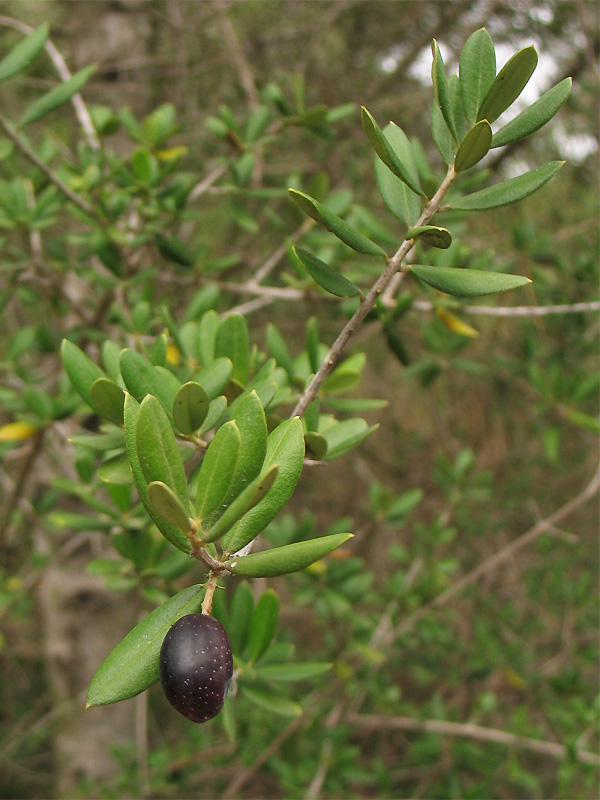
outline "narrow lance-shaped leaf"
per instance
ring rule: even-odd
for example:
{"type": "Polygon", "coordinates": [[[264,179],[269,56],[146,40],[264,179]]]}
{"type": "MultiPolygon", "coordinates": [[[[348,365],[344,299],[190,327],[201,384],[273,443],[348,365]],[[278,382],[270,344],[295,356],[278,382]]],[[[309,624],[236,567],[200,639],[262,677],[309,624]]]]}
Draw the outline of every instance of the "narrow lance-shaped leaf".
{"type": "Polygon", "coordinates": [[[191,548],[189,540],[181,530],[169,523],[156,513],[149,503],[147,493],[148,483],[141,468],[138,456],[136,442],[137,424],[140,405],[129,393],[125,395],[124,418],[125,438],[128,458],[135,485],[139,496],[150,517],[167,540],[181,551],[189,553],[191,548]]]}
{"type": "Polygon", "coordinates": [[[235,574],[251,577],[272,577],[301,570],[328,554],[352,537],[352,533],[340,533],[270,549],[245,556],[233,558],[226,562],[226,567],[235,574]]]}
{"type": "Polygon", "coordinates": [[[492,143],[493,148],[509,144],[525,137],[535,132],[549,121],[566,101],[571,93],[572,83],[572,78],[566,78],[546,92],[536,101],[503,127],[493,136],[492,143]]]}
{"type": "Polygon", "coordinates": [[[365,107],[362,107],[361,114],[362,125],[366,136],[376,153],[384,164],[401,180],[415,192],[420,195],[424,195],[417,178],[415,182],[415,177],[409,165],[404,163],[386,136],[381,130],[375,119],[365,107]]]}
{"type": "Polygon", "coordinates": [[[169,523],[175,526],[184,532],[190,531],[192,526],[190,519],[186,510],[177,496],[166,484],[160,481],[153,481],[148,486],[147,494],[149,503],[153,510],[169,523]]]}
{"type": "Polygon", "coordinates": [[[92,385],[100,378],[106,378],[104,371],[93,362],[79,347],[69,340],[64,339],[61,346],[61,354],[64,367],[73,385],[78,393],[87,404],[92,408],[91,391],[92,385]]]}
{"type": "Polygon", "coordinates": [[[456,154],[454,164],[456,172],[464,171],[472,167],[476,164],[489,152],[492,142],[492,128],[487,120],[481,120],[472,127],[468,132],[461,143],[456,154]]]}
{"type": "Polygon", "coordinates": [[[324,262],[305,249],[294,246],[293,250],[296,256],[306,269],[314,280],[324,289],[328,292],[339,297],[350,297],[360,295],[360,288],[346,278],[324,262]]]}
{"type": "Polygon", "coordinates": [[[432,137],[437,148],[445,163],[449,166],[453,163],[456,151],[456,144],[448,127],[443,117],[442,113],[436,100],[432,101],[431,118],[431,127],[432,137]]]}
{"type": "Polygon", "coordinates": [[[235,421],[231,420],[220,427],[211,442],[202,462],[197,485],[196,505],[200,519],[204,519],[217,510],[221,505],[228,493],[231,485],[232,476],[238,462],[241,443],[241,438],[239,430],[235,421]]]}
{"type": "Polygon", "coordinates": [[[183,465],[172,428],[164,409],[154,396],[148,395],[141,404],[137,418],[136,435],[136,447],[140,465],[146,481],[162,481],[174,492],[187,512],[189,505],[187,482],[183,465]]]}
{"type": "Polygon", "coordinates": [[[191,434],[198,430],[204,421],[208,412],[209,406],[209,399],[207,393],[200,384],[190,381],[183,385],[176,394],[173,405],[173,417],[175,424],[180,431],[185,434],[191,434]]]}
{"type": "Polygon", "coordinates": [[[242,491],[261,471],[266,454],[268,433],[265,414],[262,401],[257,391],[254,389],[242,398],[235,408],[232,416],[238,427],[241,439],[240,453],[238,462],[232,476],[230,489],[223,501],[228,503],[242,491]]]}
{"type": "Polygon", "coordinates": [[[486,28],[481,28],[473,33],[466,41],[459,60],[459,76],[463,107],[467,119],[470,125],[475,124],[480,106],[494,80],[496,73],[496,59],[495,50],[492,38],[486,28]]]}
{"type": "Polygon", "coordinates": [[[230,638],[233,651],[237,654],[242,654],[246,647],[248,640],[254,607],[253,591],[247,581],[242,581],[236,588],[232,595],[229,607],[229,618],[226,625],[230,638]]]}
{"type": "Polygon", "coordinates": [[[405,236],[405,240],[413,239],[420,240],[429,245],[441,249],[447,249],[452,244],[452,237],[450,233],[447,229],[438,226],[428,225],[410,229],[405,236]]]}
{"type": "Polygon", "coordinates": [[[125,396],[123,390],[114,382],[107,378],[101,377],[96,380],[92,385],[90,392],[90,397],[92,406],[97,413],[105,419],[119,426],[123,425],[123,413],[125,396]]]}
{"type": "Polygon", "coordinates": [[[34,102],[24,111],[18,123],[21,127],[36,121],[65,103],[75,94],[80,91],[87,82],[96,68],[96,65],[89,65],[76,73],[66,81],[50,91],[34,102]]]}
{"type": "Polygon", "coordinates": [[[230,530],[244,515],[258,504],[267,494],[275,482],[278,472],[278,466],[274,465],[263,474],[254,479],[228,507],[213,526],[206,531],[202,531],[202,540],[207,543],[217,540],[230,530]]]}
{"type": "Polygon", "coordinates": [[[174,397],[181,384],[174,375],[166,370],[161,371],[151,363],[143,355],[132,349],[126,348],[121,351],[119,363],[124,383],[131,394],[140,402],[141,402],[148,393],[153,395],[160,401],[170,420],[172,417],[172,412],[174,397]]]}
{"type": "Polygon", "coordinates": [[[332,232],[338,238],[354,250],[369,255],[386,256],[385,252],[380,246],[373,242],[321,203],[315,200],[308,195],[294,189],[289,189],[289,194],[296,204],[309,216],[332,232]]]}
{"type": "Polygon", "coordinates": [[[487,210],[517,202],[531,194],[540,188],[555,175],[558,170],[563,166],[564,161],[554,161],[523,174],[466,196],[454,199],[448,204],[450,208],[468,211],[487,210]]]}
{"type": "Polygon", "coordinates": [[[268,691],[262,691],[250,686],[244,684],[243,689],[244,696],[271,715],[275,714],[286,717],[296,717],[302,714],[302,707],[297,703],[291,700],[283,694],[275,692],[271,686],[268,691]]]}
{"type": "Polygon", "coordinates": [[[205,590],[204,586],[195,585],[180,592],[153,611],[136,625],[130,632],[111,652],[98,669],[90,685],[86,701],[86,707],[104,705],[120,701],[135,696],[146,689],[159,679],[159,654],[164,637],[174,622],[182,616],[200,611],[205,590]]]}
{"type": "Polygon", "coordinates": [[[248,645],[250,661],[255,662],[266,652],[276,632],[280,604],[279,597],[273,589],[267,589],[260,597],[253,614],[250,629],[248,645]]]}
{"type": "Polygon", "coordinates": [[[421,199],[381,161],[378,156],[374,157],[374,165],[376,180],[379,191],[388,209],[402,222],[407,226],[411,226],[418,220],[421,209],[421,199]]]}
{"type": "Polygon", "coordinates": [[[25,69],[32,63],[43,48],[48,37],[49,29],[48,24],[44,23],[15,46],[0,62],[0,81],[3,81],[17,74],[25,69]]]}
{"type": "MultiPolygon", "coordinates": [[[[416,193],[384,164],[376,154],[374,162],[376,178],[379,190],[387,206],[392,213],[409,227],[417,221],[421,212],[421,197],[416,193]]],[[[416,185],[420,185],[419,177],[413,147],[402,130],[391,122],[384,128],[383,133],[389,143],[394,147],[395,151],[403,155],[403,161],[408,172],[414,174],[416,185]]]]}
{"type": "Polygon", "coordinates": [[[368,426],[365,420],[360,418],[355,418],[342,421],[321,432],[327,441],[327,449],[325,460],[329,461],[344,455],[352,450],[379,427],[377,424],[368,426]]]}
{"type": "Polygon", "coordinates": [[[275,517],[289,500],[298,481],[302,470],[305,451],[302,424],[300,418],[296,417],[280,424],[268,437],[266,454],[263,465],[263,471],[277,463],[279,470],[275,483],[264,499],[243,517],[223,541],[223,549],[231,553],[237,552],[255,538],[275,517]]]}
{"type": "Polygon", "coordinates": [[[422,265],[412,265],[411,271],[426,283],[443,292],[460,297],[479,296],[519,288],[532,282],[529,278],[517,275],[501,273],[444,267],[438,267],[422,265]]]}
{"type": "Polygon", "coordinates": [[[231,314],[221,323],[216,333],[214,354],[216,358],[223,357],[229,358],[233,365],[232,378],[238,381],[243,387],[248,383],[250,372],[250,342],[246,319],[240,314],[231,314]]]}
{"type": "Polygon", "coordinates": [[[496,76],[480,106],[476,121],[486,119],[492,124],[519,96],[531,77],[538,63],[538,57],[534,47],[530,46],[519,51],[513,55],[496,76]]]}
{"type": "Polygon", "coordinates": [[[432,47],[433,62],[432,65],[432,81],[436,99],[448,128],[454,140],[458,144],[459,138],[453,111],[443,59],[436,40],[433,38],[432,47]]]}

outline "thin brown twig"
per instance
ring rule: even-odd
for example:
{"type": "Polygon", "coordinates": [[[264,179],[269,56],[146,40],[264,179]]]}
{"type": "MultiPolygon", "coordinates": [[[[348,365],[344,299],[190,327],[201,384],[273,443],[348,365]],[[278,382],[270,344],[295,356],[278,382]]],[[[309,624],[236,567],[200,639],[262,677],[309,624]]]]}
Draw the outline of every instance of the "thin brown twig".
{"type": "Polygon", "coordinates": [[[433,609],[443,605],[465,589],[476,582],[484,575],[497,568],[523,548],[530,544],[541,535],[555,526],[589,500],[597,493],[600,487],[600,464],[592,479],[582,491],[552,514],[537,523],[525,533],[488,558],[462,578],[458,580],[443,592],[405,618],[392,632],[388,646],[394,639],[403,634],[417,621],[433,609]]]}
{"type": "MultiPolygon", "coordinates": [[[[404,241],[392,258],[388,259],[385,269],[361,303],[359,307],[340,333],[308,386],[298,401],[291,416],[302,416],[307,408],[317,395],[323,382],[340,360],[344,354],[351,338],[357,331],[368,314],[375,306],[376,302],[394,276],[402,267],[404,261],[414,246],[413,239],[404,241]]],[[[456,171],[451,164],[444,179],[435,194],[422,213],[415,227],[428,224],[440,208],[442,201],[453,182],[456,176],[456,171]]]]}
{"type": "MultiPolygon", "coordinates": [[[[567,747],[558,743],[521,736],[502,730],[480,726],[472,723],[459,723],[440,720],[421,720],[410,717],[388,717],[380,715],[357,714],[349,713],[344,716],[344,722],[369,733],[375,731],[404,730],[435,733],[447,736],[454,736],[501,744],[510,747],[518,747],[560,760],[566,757],[570,752],[567,747]]],[[[576,749],[575,754],[580,762],[600,766],[600,756],[589,751],[576,749]]]]}
{"type": "Polygon", "coordinates": [[[14,130],[8,121],[0,114],[0,126],[5,134],[15,145],[59,190],[72,203],[90,216],[96,218],[96,213],[92,206],[80,197],[55,174],[35,153],[29,146],[14,130]]]}
{"type": "MultiPolygon", "coordinates": [[[[586,313],[600,310],[600,301],[591,301],[569,304],[563,304],[539,306],[524,306],[502,307],[471,305],[461,306],[459,310],[466,313],[492,316],[513,317],[530,317],[576,313],[586,313]]],[[[436,307],[432,302],[421,300],[415,300],[411,306],[416,310],[427,312],[431,311],[436,307]]]]}
{"type": "Polygon", "coordinates": [[[260,754],[251,765],[233,779],[226,788],[222,795],[222,800],[230,800],[271,757],[292,734],[301,727],[308,724],[310,721],[307,714],[303,714],[293,719],[280,733],[276,735],[269,745],[262,750],[260,754]]]}
{"type": "MultiPolygon", "coordinates": [[[[80,125],[88,144],[94,149],[100,149],[100,142],[93,125],[89,111],[80,93],[78,92],[72,96],[71,101],[80,125]]],[[[68,81],[72,75],[62,55],[49,38],[44,45],[45,49],[62,81],[68,81]]],[[[31,34],[35,29],[23,22],[6,16],[0,16],[0,24],[13,28],[27,35],[31,34]]]]}

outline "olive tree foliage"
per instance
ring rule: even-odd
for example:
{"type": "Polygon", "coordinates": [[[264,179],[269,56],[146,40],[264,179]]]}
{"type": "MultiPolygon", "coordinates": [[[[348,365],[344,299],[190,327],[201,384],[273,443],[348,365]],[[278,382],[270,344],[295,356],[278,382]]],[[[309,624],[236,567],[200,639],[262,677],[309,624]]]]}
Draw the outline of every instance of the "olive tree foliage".
{"type": "MultiPolygon", "coordinates": [[[[248,85],[250,111],[242,115],[232,102],[204,121],[219,161],[207,175],[189,167],[190,150],[178,140],[180,122],[174,104],[165,102],[143,117],[85,100],[94,65],[84,67],[28,100],[14,115],[0,116],[2,169],[0,211],[7,308],[14,300],[66,320],[61,326],[28,325],[12,337],[5,356],[17,369],[1,395],[10,420],[0,428],[6,454],[28,443],[34,455],[55,427],[73,420],[83,424],[69,439],[76,476],[56,476],[37,509],[53,532],[98,531],[109,546],[87,566],[113,590],[141,596],[153,607],[99,665],[87,695],[87,707],[110,704],[139,695],[158,681],[161,645],[172,624],[187,614],[213,614],[227,629],[233,652],[235,690],[226,701],[222,717],[228,734],[235,736],[236,705],[242,696],[269,712],[295,717],[302,707],[280,686],[316,677],[331,668],[325,661],[294,661],[276,637],[280,598],[272,586],[255,599],[251,581],[320,568],[322,561],[351,552],[353,534],[341,520],[326,531],[292,530],[289,535],[268,535],[305,471],[318,470],[334,460],[351,458],[386,419],[380,397],[356,397],[367,357],[351,348],[364,321],[376,322],[388,358],[410,363],[400,323],[424,308],[435,315],[448,335],[475,336],[461,309],[473,299],[529,286],[530,277],[493,268],[493,262],[472,254],[464,259],[456,241],[467,217],[516,203],[539,191],[539,198],[565,162],[551,159],[505,179],[489,166],[499,151],[539,132],[570,98],[571,78],[561,79],[505,123],[503,115],[520,97],[536,69],[539,53],[529,44],[499,63],[491,32],[480,26],[460,45],[455,73],[447,68],[436,38],[431,43],[431,108],[429,141],[352,103],[310,105],[300,78],[293,94],[273,80],[261,89],[248,85]],[[261,180],[261,170],[291,129],[316,142],[334,138],[341,123],[363,132],[367,166],[395,225],[383,223],[376,210],[356,202],[350,189],[331,187],[326,172],[297,169],[270,186],[261,180]],[[280,236],[277,248],[242,284],[237,280],[244,256],[211,251],[203,227],[208,222],[226,233],[231,226],[254,236],[266,225],[280,236]],[[301,350],[274,321],[268,321],[259,340],[248,324],[248,314],[277,300],[310,303],[301,350]],[[76,143],[67,157],[36,125],[71,105],[76,116],[76,143]],[[61,356],[61,368],[46,376],[18,365],[31,347],[61,356]],[[334,339],[325,343],[322,331],[332,314],[341,323],[334,339]],[[210,213],[213,196],[227,199],[227,220],[210,213]],[[238,304],[239,290],[251,298],[238,304]],[[64,498],[80,504],[74,512],[64,498]]],[[[0,62],[0,81],[11,81],[35,68],[49,44],[49,28],[45,23],[22,37],[0,62]]],[[[396,511],[401,517],[422,499],[420,491],[403,497],[396,511]]],[[[5,509],[6,523],[19,513],[18,498],[5,509]]]]}

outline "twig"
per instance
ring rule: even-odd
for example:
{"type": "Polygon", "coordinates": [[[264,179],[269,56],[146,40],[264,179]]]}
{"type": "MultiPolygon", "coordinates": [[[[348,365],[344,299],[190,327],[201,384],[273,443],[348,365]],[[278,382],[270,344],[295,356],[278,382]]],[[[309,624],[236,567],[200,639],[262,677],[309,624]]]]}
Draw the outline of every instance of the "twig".
{"type": "Polygon", "coordinates": [[[600,487],[600,464],[593,477],[583,491],[545,519],[540,521],[525,533],[485,560],[477,567],[453,584],[449,588],[415,611],[403,620],[392,633],[391,640],[386,643],[388,645],[398,636],[403,634],[418,620],[425,616],[429,611],[446,603],[468,586],[474,583],[487,573],[495,569],[510,558],[521,549],[530,544],[543,533],[552,528],[594,496],[600,487]]]}
{"type": "MultiPolygon", "coordinates": [[[[584,313],[600,310],[600,301],[590,301],[571,304],[566,304],[539,306],[525,306],[501,307],[470,305],[461,306],[459,310],[466,313],[494,316],[511,317],[531,317],[572,313],[584,313]]],[[[430,301],[416,300],[411,306],[416,310],[428,312],[433,310],[435,306],[430,301]]]]}
{"type": "Polygon", "coordinates": [[[209,189],[221,176],[227,172],[229,168],[229,164],[222,164],[217,167],[193,188],[189,195],[188,201],[192,201],[195,200],[209,189]]]}
{"type": "Polygon", "coordinates": [[[213,6],[218,10],[222,30],[228,51],[238,71],[243,88],[248,98],[249,104],[251,109],[257,108],[259,104],[259,98],[257,89],[254,80],[251,68],[234,27],[226,12],[226,7],[222,0],[213,0],[213,6]]]}
{"type": "Polygon", "coordinates": [[[294,732],[304,725],[309,723],[308,715],[304,714],[293,719],[271,742],[267,747],[262,750],[260,754],[250,766],[231,781],[221,796],[222,800],[229,800],[237,794],[238,792],[265,763],[294,732]]]}
{"type": "MultiPolygon", "coordinates": [[[[72,96],[71,101],[83,132],[88,143],[93,149],[100,149],[100,142],[94,127],[87,107],[80,93],[78,92],[72,96]]],[[[48,39],[45,44],[45,49],[49,56],[62,81],[66,81],[70,79],[72,75],[62,55],[52,42],[48,39]]],[[[0,24],[13,28],[27,35],[31,34],[36,29],[18,20],[4,16],[0,16],[0,24]]]]}
{"type": "MultiPolygon", "coordinates": [[[[560,744],[521,736],[497,729],[484,727],[471,723],[458,723],[439,720],[421,720],[410,717],[389,717],[377,715],[357,714],[350,713],[344,716],[344,722],[368,732],[390,730],[409,730],[421,732],[429,732],[502,744],[511,747],[516,746],[557,759],[563,759],[569,755],[570,749],[560,744]]],[[[589,751],[577,749],[575,753],[580,762],[596,765],[600,765],[600,756],[589,751]]]]}
{"type": "Polygon", "coordinates": [[[29,146],[13,129],[9,122],[4,117],[0,115],[0,127],[6,135],[15,145],[61,192],[75,205],[90,216],[97,218],[95,211],[86,201],[81,198],[54,173],[35,153],[29,146]]]}
{"type": "Polygon", "coordinates": [[[270,273],[287,253],[288,247],[290,242],[294,243],[300,239],[314,224],[313,219],[307,219],[299,226],[297,230],[288,237],[288,240],[278,247],[273,253],[262,265],[256,272],[253,278],[253,284],[260,284],[270,273]]]}
{"type": "MultiPolygon", "coordinates": [[[[401,268],[404,260],[413,248],[413,239],[404,241],[392,258],[388,260],[385,269],[373,286],[355,313],[338,336],[309,385],[300,398],[291,416],[302,416],[306,409],[317,395],[323,382],[340,360],[344,353],[352,336],[358,329],[367,315],[374,307],[378,299],[393,277],[401,268]]],[[[455,178],[456,174],[454,167],[450,166],[445,178],[432,199],[425,208],[415,226],[416,227],[428,224],[440,207],[443,199],[455,178]]]]}

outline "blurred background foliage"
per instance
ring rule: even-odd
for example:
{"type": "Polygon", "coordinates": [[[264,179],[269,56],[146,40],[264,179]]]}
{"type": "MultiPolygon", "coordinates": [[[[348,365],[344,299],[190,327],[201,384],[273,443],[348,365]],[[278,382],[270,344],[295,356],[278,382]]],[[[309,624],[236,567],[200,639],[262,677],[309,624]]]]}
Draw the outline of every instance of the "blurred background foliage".
{"type": "MultiPolygon", "coordinates": [[[[366,323],[355,344],[368,355],[358,395],[386,399],[389,406],[366,414],[380,429],[349,457],[306,472],[286,512],[266,532],[274,543],[306,537],[313,531],[355,530],[356,537],[342,557],[273,583],[282,599],[278,641],[308,660],[332,661],[334,673],[290,691],[305,711],[290,721],[241,697],[234,741],[217,721],[199,727],[173,717],[159,691],[123,704],[125,717],[84,710],[81,697],[98,657],[88,651],[102,616],[111,627],[123,615],[125,629],[151,606],[133,590],[97,602],[98,583],[84,571],[87,560],[104,553],[95,533],[48,530],[44,514],[58,502],[50,483],[68,472],[73,450],[65,442],[82,421],[58,424],[38,446],[2,447],[2,544],[0,567],[0,797],[538,797],[591,798],[597,796],[598,763],[581,763],[577,750],[598,751],[597,501],[584,503],[511,555],[510,544],[585,490],[597,468],[598,318],[595,312],[532,316],[461,315],[480,334],[475,338],[454,333],[429,309],[416,307],[397,322],[410,363],[389,348],[378,322],[366,323]],[[560,757],[506,742],[444,732],[442,723],[468,723],[566,747],[560,757]],[[74,680],[60,689],[48,668],[65,629],[77,624],[82,662],[63,664],[74,680]],[[50,568],[59,565],[75,588],[57,625],[50,568]],[[83,767],[74,756],[77,745],[92,752],[83,767]],[[440,722],[442,730],[426,730],[426,720],[440,722]]],[[[506,178],[556,157],[569,162],[543,191],[514,206],[455,220],[452,258],[532,277],[529,289],[494,299],[488,306],[572,304],[597,300],[598,222],[598,7],[596,2],[326,0],[315,2],[141,0],[6,2],[1,13],[34,26],[48,20],[52,39],[73,71],[95,61],[99,67],[84,93],[86,101],[142,118],[162,103],[174,104],[179,125],[168,146],[186,146],[185,170],[197,178],[247,169],[231,136],[219,137],[230,113],[241,127],[262,101],[277,109],[342,108],[333,126],[284,126],[251,166],[247,186],[275,189],[328,182],[333,190],[352,190],[355,203],[395,232],[397,224],[379,198],[357,108],[365,104],[378,120],[392,119],[423,144],[433,164],[441,166],[430,136],[430,40],[436,36],[451,71],[468,34],[485,24],[503,55],[534,42],[541,57],[533,97],[567,75],[575,79],[571,99],[546,131],[490,155],[485,163],[506,178]]],[[[239,198],[225,183],[212,183],[177,232],[205,261],[204,278],[221,285],[220,311],[252,299],[232,290],[254,273],[303,221],[282,195],[239,198]]],[[[3,270],[0,358],[2,362],[2,423],[12,422],[11,393],[27,385],[56,389],[57,345],[78,309],[46,306],[32,277],[3,270]]],[[[294,356],[302,350],[306,318],[318,316],[322,341],[330,343],[346,321],[345,306],[310,296],[302,302],[279,300],[247,308],[252,341],[264,350],[266,324],[277,324],[294,356]]],[[[158,301],[177,313],[189,299],[189,282],[165,270],[130,292],[147,302],[159,333],[158,301]]],[[[30,72],[0,89],[4,117],[13,119],[56,78],[43,58],[30,72]]],[[[67,108],[40,123],[35,134],[67,162],[75,161],[78,133],[67,108]]],[[[113,151],[128,155],[136,145],[123,125],[109,139],[113,151]]],[[[14,258],[15,232],[4,232],[0,258],[14,258]]],[[[19,40],[15,31],[0,28],[2,53],[19,40]]],[[[113,335],[122,322],[114,312],[98,329],[113,335]]],[[[99,303],[80,287],[82,307],[93,313],[99,303]]],[[[279,283],[293,283],[293,264],[284,262],[279,283]]],[[[0,161],[1,179],[11,180],[15,161],[0,161]]],[[[73,498],[67,510],[83,512],[73,498]]]]}

